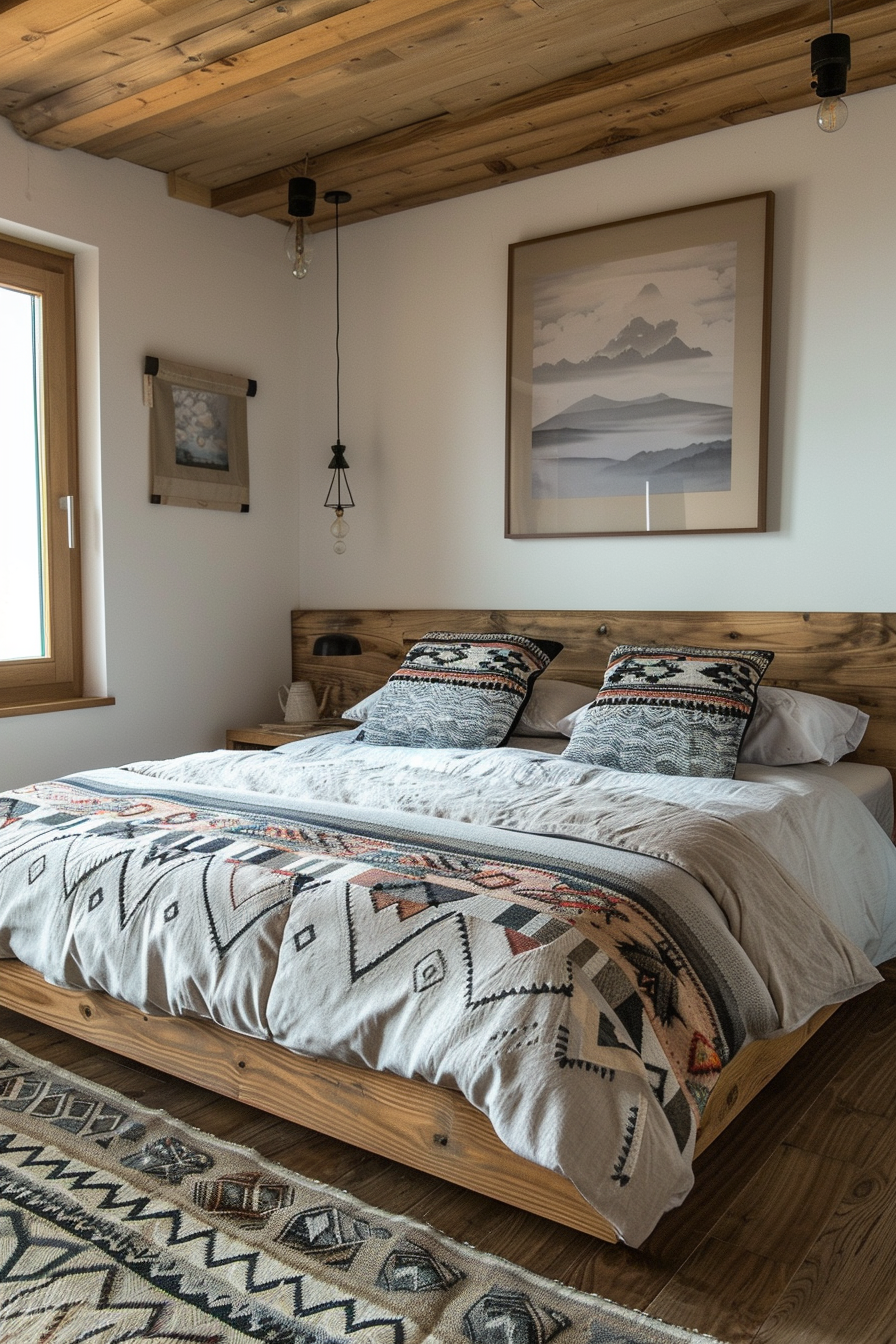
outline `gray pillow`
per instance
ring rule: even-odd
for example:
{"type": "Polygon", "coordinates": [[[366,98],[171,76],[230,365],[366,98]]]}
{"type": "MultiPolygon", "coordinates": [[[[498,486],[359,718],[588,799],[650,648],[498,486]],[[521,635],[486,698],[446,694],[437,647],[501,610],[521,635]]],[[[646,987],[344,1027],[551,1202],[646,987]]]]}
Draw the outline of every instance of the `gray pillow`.
{"type": "Polygon", "coordinates": [[[754,710],[757,688],[774,655],[767,651],[683,647],[619,646],[611,656],[602,687],[591,706],[580,713],[563,758],[633,773],[661,773],[674,775],[733,778],[742,738],[754,710]]]}
{"type": "Polygon", "coordinates": [[[432,632],[412,647],[400,668],[393,674],[376,700],[355,740],[374,745],[429,747],[485,748],[503,746],[520,718],[535,680],[564,646],[556,641],[534,639],[521,635],[432,632]]]}

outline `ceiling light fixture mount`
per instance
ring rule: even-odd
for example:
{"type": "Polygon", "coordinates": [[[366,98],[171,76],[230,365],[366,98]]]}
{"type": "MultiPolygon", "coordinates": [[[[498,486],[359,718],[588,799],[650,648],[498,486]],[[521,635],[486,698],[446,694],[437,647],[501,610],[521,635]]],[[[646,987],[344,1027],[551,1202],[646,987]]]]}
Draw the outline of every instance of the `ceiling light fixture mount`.
{"type": "Polygon", "coordinates": [[[351,194],[343,190],[329,190],[324,195],[325,202],[335,206],[335,261],[336,283],[336,401],[337,434],[336,442],[332,447],[332,457],[328,468],[333,474],[324,505],[334,510],[335,516],[330,530],[334,540],[333,550],[339,555],[346,551],[345,537],[349,528],[344,518],[345,509],[354,507],[354,501],[345,473],[349,468],[345,455],[345,446],[341,443],[340,422],[340,263],[339,240],[339,207],[351,201],[351,194]]]}
{"type": "Polygon", "coordinates": [[[851,65],[851,46],[849,35],[834,32],[833,0],[829,0],[830,31],[812,40],[810,51],[811,71],[815,77],[812,86],[821,102],[817,115],[817,123],[824,132],[835,132],[845,124],[849,112],[842,96],[847,90],[847,75],[851,65]]]}

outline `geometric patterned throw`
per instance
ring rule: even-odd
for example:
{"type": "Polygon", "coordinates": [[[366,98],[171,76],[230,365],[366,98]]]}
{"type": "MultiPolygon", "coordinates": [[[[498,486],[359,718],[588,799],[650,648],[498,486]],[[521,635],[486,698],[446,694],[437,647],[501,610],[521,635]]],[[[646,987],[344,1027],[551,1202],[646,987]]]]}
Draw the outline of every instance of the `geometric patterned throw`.
{"type": "Polygon", "coordinates": [[[324,1344],[334,1340],[365,1344],[420,1344],[435,1339],[467,1344],[718,1344],[708,1337],[663,1323],[598,1297],[577,1292],[449,1239],[410,1219],[382,1212],[302,1176],[44,1062],[0,1040],[0,1339],[18,1344],[122,1344],[133,1339],[185,1344],[324,1344]]]}

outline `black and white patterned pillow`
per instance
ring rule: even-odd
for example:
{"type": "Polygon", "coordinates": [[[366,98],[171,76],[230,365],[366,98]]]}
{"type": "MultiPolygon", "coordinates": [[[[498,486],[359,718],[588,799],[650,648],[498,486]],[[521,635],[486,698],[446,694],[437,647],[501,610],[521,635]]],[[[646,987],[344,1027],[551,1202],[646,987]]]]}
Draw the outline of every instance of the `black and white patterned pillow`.
{"type": "Polygon", "coordinates": [[[534,682],[563,647],[560,642],[528,638],[521,635],[432,632],[410,649],[401,667],[391,676],[355,740],[377,745],[476,749],[503,746],[522,714],[534,682]]]}
{"type": "Polygon", "coordinates": [[[564,758],[628,772],[733,778],[741,741],[754,709],[757,688],[774,655],[767,651],[705,648],[620,646],[612,653],[604,681],[593,705],[585,710],[577,722],[564,758]]]}

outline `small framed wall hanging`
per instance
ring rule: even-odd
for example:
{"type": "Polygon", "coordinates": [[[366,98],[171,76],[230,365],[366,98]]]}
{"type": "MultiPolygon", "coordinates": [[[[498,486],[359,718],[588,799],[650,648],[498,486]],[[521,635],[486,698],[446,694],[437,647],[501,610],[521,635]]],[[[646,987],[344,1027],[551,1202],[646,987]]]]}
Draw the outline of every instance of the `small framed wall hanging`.
{"type": "Polygon", "coordinates": [[[256,396],[257,381],[146,356],[144,367],[144,402],[150,407],[150,448],[151,470],[150,499],[151,503],[240,512],[249,512],[249,475],[246,398],[256,396]]]}
{"type": "Polygon", "coordinates": [[[767,420],[774,195],[769,192],[588,228],[510,246],[507,403],[506,536],[519,538],[765,530],[767,420]]]}

